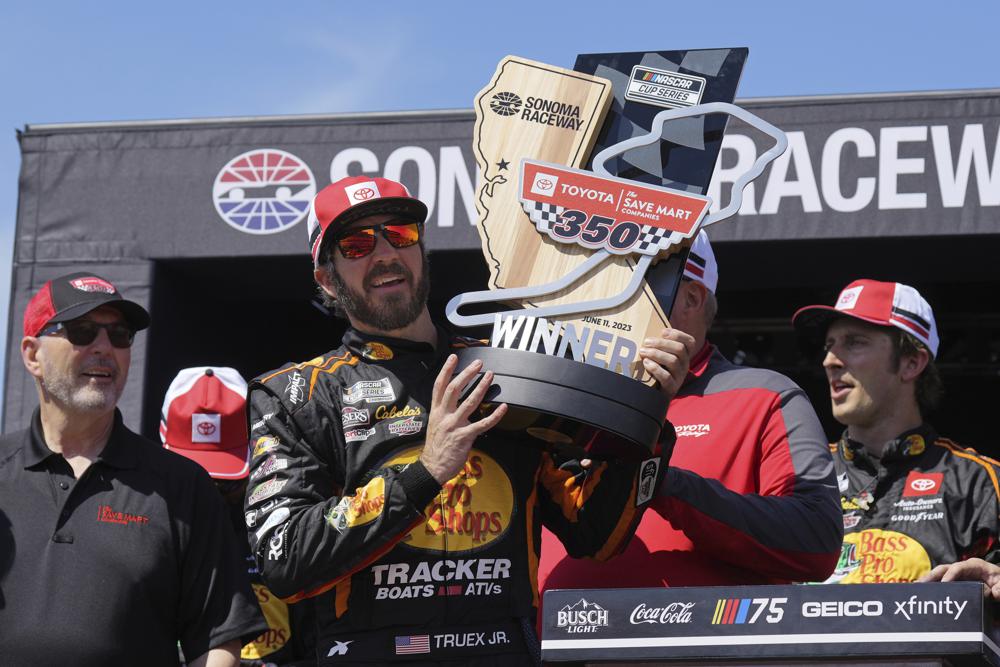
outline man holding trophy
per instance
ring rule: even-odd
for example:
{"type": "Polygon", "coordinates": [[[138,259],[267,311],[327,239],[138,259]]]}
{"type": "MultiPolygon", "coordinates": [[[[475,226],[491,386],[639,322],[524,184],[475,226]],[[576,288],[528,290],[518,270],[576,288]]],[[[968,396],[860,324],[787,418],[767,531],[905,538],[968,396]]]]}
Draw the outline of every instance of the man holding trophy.
{"type": "Polygon", "coordinates": [[[535,664],[539,648],[533,632],[538,601],[536,572],[542,523],[562,539],[569,554],[605,559],[619,552],[643,513],[637,490],[655,485],[658,462],[597,462],[585,474],[559,468],[545,449],[523,443],[516,424],[504,429],[509,406],[489,398],[494,374],[475,361],[457,373],[455,352],[481,342],[449,336],[433,322],[427,310],[428,272],[422,239],[427,207],[396,182],[374,176],[347,177],[323,189],[315,198],[310,218],[310,245],[317,281],[325,297],[351,322],[339,348],[326,355],[265,374],[250,384],[250,415],[253,456],[246,508],[252,550],[268,587],[288,602],[314,598],[320,664],[382,663],[399,660],[486,665],[535,664]]]}

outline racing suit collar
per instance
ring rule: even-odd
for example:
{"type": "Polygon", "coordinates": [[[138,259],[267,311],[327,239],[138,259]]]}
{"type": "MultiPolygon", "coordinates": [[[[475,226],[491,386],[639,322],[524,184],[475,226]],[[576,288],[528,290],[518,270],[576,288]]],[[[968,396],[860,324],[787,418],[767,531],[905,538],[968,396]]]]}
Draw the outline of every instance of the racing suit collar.
{"type": "Polygon", "coordinates": [[[348,327],[342,339],[343,344],[353,353],[370,361],[389,360],[387,359],[372,359],[370,352],[374,343],[380,345],[389,350],[392,355],[387,358],[392,358],[396,352],[403,352],[413,354],[432,354],[436,352],[442,354],[448,352],[448,335],[440,326],[436,326],[437,336],[437,342],[435,346],[425,342],[375,335],[361,332],[352,327],[348,327]]]}
{"type": "Polygon", "coordinates": [[[870,461],[875,465],[879,462],[884,465],[922,455],[926,451],[927,447],[938,438],[934,428],[925,422],[918,427],[905,431],[887,443],[880,457],[874,457],[869,454],[863,443],[849,439],[846,428],[839,442],[841,454],[848,461],[858,458],[870,461]]]}

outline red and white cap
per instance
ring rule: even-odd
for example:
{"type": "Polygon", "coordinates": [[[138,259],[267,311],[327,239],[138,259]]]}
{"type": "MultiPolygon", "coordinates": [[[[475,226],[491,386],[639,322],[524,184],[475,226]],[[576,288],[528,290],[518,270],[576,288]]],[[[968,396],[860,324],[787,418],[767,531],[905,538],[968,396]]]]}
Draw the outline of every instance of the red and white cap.
{"type": "Polygon", "coordinates": [[[25,310],[23,320],[23,331],[25,336],[38,336],[46,326],[79,318],[91,311],[105,305],[118,309],[131,327],[136,331],[147,328],[151,322],[148,312],[137,303],[124,299],[114,285],[102,277],[86,272],[77,272],[55,278],[46,282],[30,300],[25,310]]]}
{"type": "Polygon", "coordinates": [[[684,277],[702,284],[714,294],[718,284],[718,267],[714,253],[705,231],[699,231],[692,244],[684,270],[684,277]]]}
{"type": "Polygon", "coordinates": [[[882,326],[893,326],[911,334],[928,348],[933,357],[937,357],[939,338],[932,308],[914,287],[899,283],[863,279],[852,282],[842,290],[834,306],[814,305],[801,308],[793,316],[793,325],[803,334],[825,333],[827,327],[832,320],[844,315],[882,326]]]}
{"type": "Polygon", "coordinates": [[[307,227],[310,251],[315,266],[318,262],[319,252],[327,231],[331,229],[335,231],[349,223],[367,216],[379,214],[394,214],[423,223],[427,219],[428,209],[421,201],[412,196],[405,186],[398,182],[389,179],[361,175],[341,179],[322,189],[314,198],[310,208],[307,227]]]}
{"type": "Polygon", "coordinates": [[[250,450],[247,427],[246,404],[247,383],[237,370],[226,367],[194,367],[181,370],[168,388],[161,411],[160,434],[164,447],[193,460],[205,468],[211,477],[219,479],[244,479],[249,473],[250,450]]]}

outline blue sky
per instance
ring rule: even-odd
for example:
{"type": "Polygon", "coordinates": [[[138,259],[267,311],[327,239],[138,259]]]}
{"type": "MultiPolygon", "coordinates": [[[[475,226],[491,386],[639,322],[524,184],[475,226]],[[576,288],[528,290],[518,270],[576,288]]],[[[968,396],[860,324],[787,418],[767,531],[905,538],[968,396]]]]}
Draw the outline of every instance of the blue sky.
{"type": "Polygon", "coordinates": [[[309,0],[290,3],[175,1],[159,5],[109,0],[98,3],[54,2],[6,3],[0,13],[0,294],[0,320],[8,321],[10,271],[20,158],[14,130],[31,123],[164,119],[198,117],[467,108],[503,56],[513,54],[571,68],[577,53],[738,46],[751,48],[739,97],[990,88],[1000,86],[995,49],[1000,1],[980,0],[950,4],[910,1],[815,3],[801,2],[670,1],[556,2],[455,2],[448,0],[373,3],[309,0]]]}

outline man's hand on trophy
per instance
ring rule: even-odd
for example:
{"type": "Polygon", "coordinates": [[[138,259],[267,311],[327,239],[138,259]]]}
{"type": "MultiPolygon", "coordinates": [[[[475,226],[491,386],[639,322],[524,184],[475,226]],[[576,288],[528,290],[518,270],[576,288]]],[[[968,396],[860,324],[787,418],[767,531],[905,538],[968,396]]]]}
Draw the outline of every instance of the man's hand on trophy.
{"type": "Polygon", "coordinates": [[[492,382],[493,372],[486,371],[478,383],[464,400],[460,400],[463,390],[482,369],[482,362],[478,359],[453,377],[458,360],[453,353],[447,359],[434,383],[425,444],[419,458],[430,474],[442,485],[455,476],[465,464],[470,450],[476,438],[497,424],[507,412],[507,404],[500,404],[488,415],[477,421],[470,421],[470,417],[482,402],[492,382]]]}
{"type": "Polygon", "coordinates": [[[691,357],[695,354],[695,338],[678,329],[664,328],[659,338],[646,338],[638,352],[644,368],[657,382],[659,390],[670,399],[677,393],[688,372],[691,357]]]}
{"type": "Polygon", "coordinates": [[[1000,567],[980,558],[970,558],[966,560],[948,564],[939,565],[919,578],[917,582],[981,581],[984,585],[984,596],[989,597],[995,600],[1000,600],[1000,567]]]}

